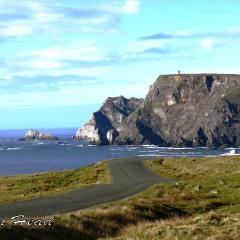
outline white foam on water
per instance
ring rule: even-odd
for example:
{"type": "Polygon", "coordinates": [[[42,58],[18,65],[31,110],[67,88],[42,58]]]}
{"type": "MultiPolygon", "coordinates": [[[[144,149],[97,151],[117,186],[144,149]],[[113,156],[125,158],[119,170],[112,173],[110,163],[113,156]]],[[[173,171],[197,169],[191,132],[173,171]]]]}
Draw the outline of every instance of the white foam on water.
{"type": "Polygon", "coordinates": [[[57,145],[64,146],[69,146],[71,144],[67,143],[57,143],[57,145]]]}
{"type": "MultiPolygon", "coordinates": [[[[237,152],[236,154],[236,149],[233,148],[228,152],[220,155],[223,156],[239,156],[240,155],[240,153],[238,154],[237,152]]],[[[229,147],[229,149],[230,149],[230,148],[229,147]]]]}
{"type": "Polygon", "coordinates": [[[23,148],[19,147],[8,147],[4,150],[9,150],[7,151],[14,150],[19,150],[23,148]]]}
{"type": "Polygon", "coordinates": [[[141,154],[136,156],[141,157],[146,157],[144,156],[149,157],[153,157],[162,156],[164,155],[156,154],[141,154]]]}

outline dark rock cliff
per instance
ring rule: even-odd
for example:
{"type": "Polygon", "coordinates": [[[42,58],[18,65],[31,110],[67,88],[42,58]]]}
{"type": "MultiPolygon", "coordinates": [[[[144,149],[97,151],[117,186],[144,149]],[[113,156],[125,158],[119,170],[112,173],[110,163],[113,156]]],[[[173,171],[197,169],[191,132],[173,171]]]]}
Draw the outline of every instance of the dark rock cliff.
{"type": "Polygon", "coordinates": [[[75,139],[81,139],[90,140],[92,143],[101,145],[106,144],[112,144],[115,140],[118,135],[122,125],[125,119],[133,112],[139,107],[143,100],[141,99],[133,98],[127,99],[122,96],[118,97],[109,97],[98,111],[93,113],[92,117],[88,120],[86,124],[76,132],[75,139]]]}
{"type": "Polygon", "coordinates": [[[164,75],[159,77],[154,84],[150,86],[149,92],[143,102],[138,100],[127,114],[119,114],[115,110],[114,98],[109,98],[99,112],[95,113],[94,118],[101,127],[100,136],[106,136],[99,141],[104,144],[154,144],[164,146],[202,146],[215,147],[236,146],[240,146],[240,75],[206,74],[179,74],[177,75],[164,75]],[[112,136],[111,141],[107,138],[107,134],[112,136]],[[112,130],[111,134],[108,130],[112,130]]]}

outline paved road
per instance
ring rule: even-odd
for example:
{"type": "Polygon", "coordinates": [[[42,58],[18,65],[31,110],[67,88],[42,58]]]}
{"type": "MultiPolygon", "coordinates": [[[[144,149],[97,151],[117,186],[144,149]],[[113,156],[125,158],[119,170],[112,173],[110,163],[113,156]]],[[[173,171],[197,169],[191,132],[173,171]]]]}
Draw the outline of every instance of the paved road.
{"type": "Polygon", "coordinates": [[[49,197],[40,198],[17,203],[0,205],[0,218],[9,217],[23,214],[26,216],[42,216],[51,215],[78,210],[109,202],[110,202],[122,199],[138,193],[144,190],[154,184],[167,182],[171,181],[157,175],[144,165],[144,158],[129,158],[125,159],[116,159],[109,161],[109,167],[111,171],[113,180],[113,184],[104,184],[94,185],[78,190],[66,193],[61,195],[49,197]]]}

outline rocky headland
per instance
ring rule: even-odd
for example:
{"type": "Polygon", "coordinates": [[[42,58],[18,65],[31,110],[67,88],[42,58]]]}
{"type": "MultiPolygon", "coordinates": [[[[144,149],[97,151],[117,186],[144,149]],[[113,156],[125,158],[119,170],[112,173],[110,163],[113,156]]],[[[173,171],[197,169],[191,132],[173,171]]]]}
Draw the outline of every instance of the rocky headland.
{"type": "Polygon", "coordinates": [[[107,144],[113,144],[118,136],[120,131],[122,131],[123,122],[125,121],[127,117],[137,109],[143,101],[143,99],[131,98],[128,99],[122,96],[118,97],[109,97],[98,111],[93,113],[93,114],[87,122],[82,128],[78,129],[75,135],[75,139],[86,140],[90,140],[94,144],[104,145],[107,144]]]}
{"type": "Polygon", "coordinates": [[[93,143],[98,144],[155,144],[160,146],[193,147],[231,147],[240,146],[240,75],[222,74],[177,74],[173,75],[160,75],[150,88],[145,100],[132,98],[128,99],[122,97],[108,98],[101,108],[96,112],[93,115],[85,125],[77,131],[76,138],[89,140],[93,143]]]}

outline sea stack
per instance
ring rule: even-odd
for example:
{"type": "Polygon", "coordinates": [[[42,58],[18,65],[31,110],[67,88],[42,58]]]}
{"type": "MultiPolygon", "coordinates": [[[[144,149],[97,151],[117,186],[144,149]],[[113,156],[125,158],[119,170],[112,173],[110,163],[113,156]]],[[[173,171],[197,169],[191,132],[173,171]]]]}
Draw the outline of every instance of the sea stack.
{"type": "Polygon", "coordinates": [[[25,135],[24,139],[27,140],[58,140],[58,138],[57,137],[50,134],[42,133],[38,131],[31,129],[29,129],[25,135]]]}

